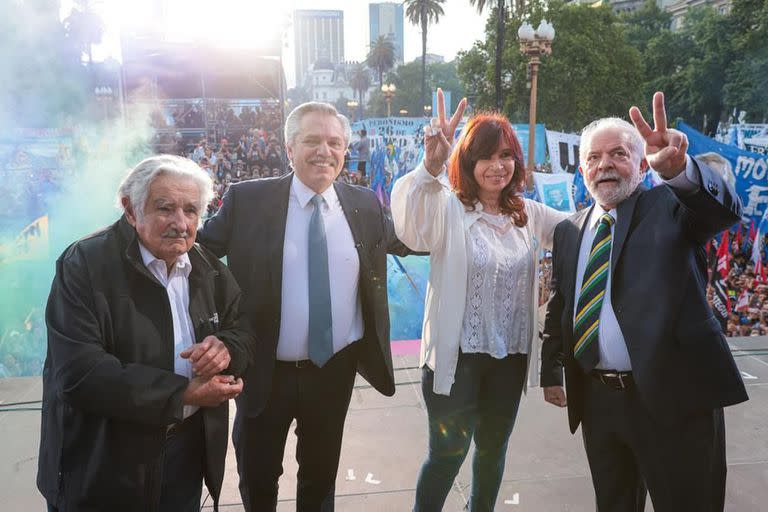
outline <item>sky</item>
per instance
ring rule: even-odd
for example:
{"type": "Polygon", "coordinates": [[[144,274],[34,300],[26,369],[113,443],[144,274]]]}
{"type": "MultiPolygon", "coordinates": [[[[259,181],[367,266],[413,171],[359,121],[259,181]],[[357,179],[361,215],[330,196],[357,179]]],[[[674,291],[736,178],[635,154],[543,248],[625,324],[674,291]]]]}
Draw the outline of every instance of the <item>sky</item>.
{"type": "MultiPolygon", "coordinates": [[[[363,61],[369,48],[368,0],[134,0],[130,2],[115,0],[94,0],[92,4],[105,22],[106,30],[103,43],[94,49],[94,58],[98,60],[113,57],[120,60],[119,30],[148,24],[157,17],[158,6],[163,5],[171,20],[166,29],[177,37],[193,39],[203,36],[219,44],[246,47],[258,45],[258,34],[282,28],[284,34],[283,57],[288,86],[294,85],[293,35],[290,14],[297,9],[325,9],[344,10],[345,59],[363,61]]],[[[483,38],[487,13],[479,15],[467,0],[446,0],[444,7],[445,14],[437,25],[431,25],[428,30],[428,52],[444,56],[447,62],[452,60],[458,51],[471,48],[475,40],[483,38]]],[[[404,23],[405,53],[406,63],[421,55],[421,29],[409,23],[406,18],[404,23]]],[[[61,12],[63,18],[71,11],[72,0],[61,0],[61,12]]]]}

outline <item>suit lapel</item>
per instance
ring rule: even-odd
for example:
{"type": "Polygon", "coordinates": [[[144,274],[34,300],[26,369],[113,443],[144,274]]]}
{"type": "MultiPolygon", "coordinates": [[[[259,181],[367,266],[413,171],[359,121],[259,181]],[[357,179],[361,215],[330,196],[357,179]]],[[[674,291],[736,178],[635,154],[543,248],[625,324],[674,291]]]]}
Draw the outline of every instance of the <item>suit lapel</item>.
{"type": "MultiPolygon", "coordinates": [[[[274,218],[260,220],[271,223],[265,228],[268,232],[266,237],[269,257],[268,264],[271,268],[270,276],[271,276],[272,297],[276,298],[277,304],[281,304],[283,260],[283,252],[289,199],[293,173],[290,173],[277,181],[273,200],[272,208],[264,209],[257,205],[259,211],[270,211],[274,213],[274,218]]],[[[253,222],[259,222],[255,218],[253,222]]]]}
{"type": "Polygon", "coordinates": [[[617,221],[613,237],[613,245],[611,259],[611,276],[613,274],[628,234],[634,212],[640,193],[645,190],[644,186],[640,185],[631,196],[620,203],[617,208],[617,221]]]}
{"type": "Polygon", "coordinates": [[[565,248],[566,259],[564,276],[566,276],[564,284],[566,305],[571,312],[575,306],[574,302],[577,277],[578,261],[581,243],[586,226],[587,219],[590,217],[593,206],[590,208],[586,208],[577,213],[571,220],[573,227],[568,233],[565,248]]]}
{"type": "Polygon", "coordinates": [[[357,202],[355,199],[354,188],[338,182],[334,182],[334,187],[342,209],[350,229],[361,264],[367,264],[367,259],[364,249],[363,236],[364,230],[357,202]]]}

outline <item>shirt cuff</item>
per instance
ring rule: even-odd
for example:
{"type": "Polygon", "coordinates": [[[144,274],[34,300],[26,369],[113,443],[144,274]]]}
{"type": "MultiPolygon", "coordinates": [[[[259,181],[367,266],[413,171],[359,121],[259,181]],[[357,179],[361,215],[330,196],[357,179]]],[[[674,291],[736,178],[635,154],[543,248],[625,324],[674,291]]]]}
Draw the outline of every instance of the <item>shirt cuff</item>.
{"type": "Polygon", "coordinates": [[[685,170],[673,178],[667,180],[662,177],[661,178],[664,183],[682,194],[693,193],[699,190],[701,184],[699,176],[692,159],[689,155],[686,155],[686,165],[685,170]]]}

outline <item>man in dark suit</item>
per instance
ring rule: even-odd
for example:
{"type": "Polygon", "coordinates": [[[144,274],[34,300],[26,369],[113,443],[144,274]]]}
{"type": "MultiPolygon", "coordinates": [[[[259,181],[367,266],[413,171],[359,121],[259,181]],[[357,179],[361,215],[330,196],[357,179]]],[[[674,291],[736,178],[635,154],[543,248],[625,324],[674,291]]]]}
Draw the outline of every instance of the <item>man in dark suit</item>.
{"type": "Polygon", "coordinates": [[[282,177],[238,183],[230,188],[217,215],[207,222],[198,238],[218,256],[227,255],[229,266],[243,290],[243,310],[248,314],[260,345],[253,368],[246,373],[244,390],[238,404],[233,434],[240,478],[240,490],[246,510],[262,512],[275,509],[286,437],[292,420],[296,420],[298,474],[297,507],[299,511],[333,511],[334,489],[345,419],[357,371],[385,396],[395,393],[390,345],[386,277],[386,252],[409,252],[395,237],[392,225],[372,190],[334,182],[342,168],[350,136],[349,121],[326,103],[306,103],[296,108],[286,119],[285,132],[286,147],[294,172],[282,177]]]}
{"type": "Polygon", "coordinates": [[[562,387],[564,366],[568,413],[572,433],[581,425],[599,511],[643,511],[647,487],[656,511],[722,511],[724,504],[726,470],[723,407],[748,400],[741,377],[706,299],[707,268],[704,246],[711,237],[739,220],[742,207],[733,189],[718,174],[685,154],[689,143],[683,133],[667,128],[663,94],[655,93],[653,104],[655,129],[651,129],[635,106],[629,112],[635,127],[617,118],[602,119],[587,126],[581,136],[580,157],[586,185],[597,203],[558,225],[554,235],[552,291],[545,327],[541,380],[546,401],[566,407],[566,395],[562,387]],[[667,182],[648,191],[640,183],[649,163],[667,182]]]}

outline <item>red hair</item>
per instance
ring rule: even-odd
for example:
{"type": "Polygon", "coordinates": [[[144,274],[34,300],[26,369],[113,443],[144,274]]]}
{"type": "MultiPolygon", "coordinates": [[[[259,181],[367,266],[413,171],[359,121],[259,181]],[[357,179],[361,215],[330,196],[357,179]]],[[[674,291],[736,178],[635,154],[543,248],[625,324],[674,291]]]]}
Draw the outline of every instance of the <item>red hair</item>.
{"type": "Polygon", "coordinates": [[[496,152],[502,140],[509,145],[514,162],[514,172],[511,180],[501,192],[499,204],[502,213],[511,216],[518,227],[526,226],[527,217],[523,198],[519,194],[523,190],[526,174],[521,145],[509,121],[504,115],[494,112],[480,112],[471,117],[460,134],[448,163],[448,175],[451,185],[460,201],[470,210],[474,210],[478,200],[479,186],[474,176],[475,165],[479,160],[488,158],[496,152]]]}

